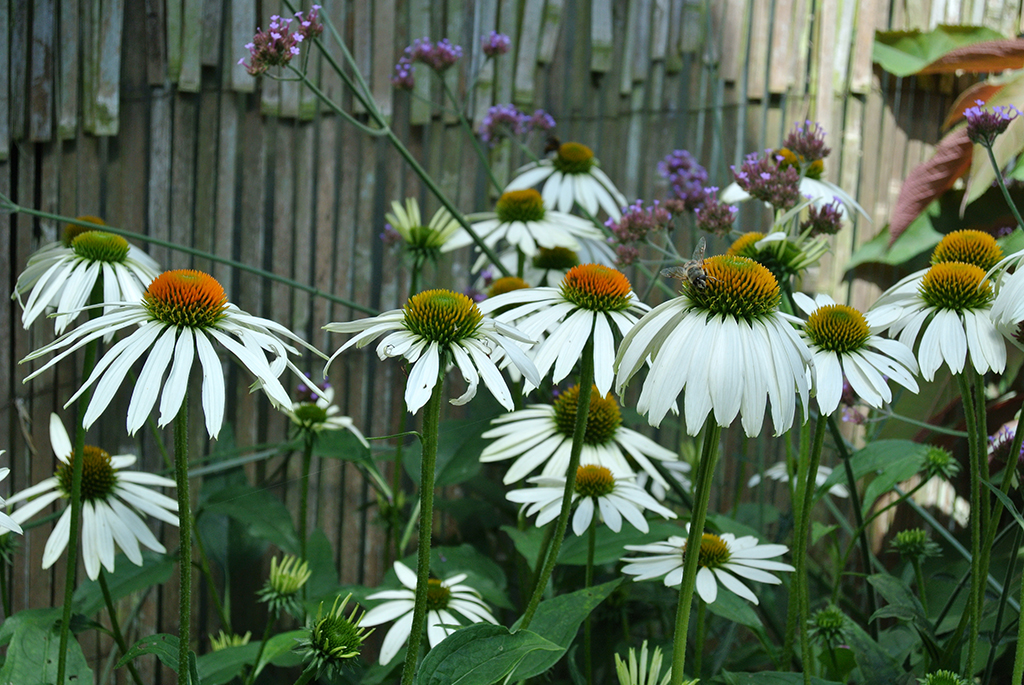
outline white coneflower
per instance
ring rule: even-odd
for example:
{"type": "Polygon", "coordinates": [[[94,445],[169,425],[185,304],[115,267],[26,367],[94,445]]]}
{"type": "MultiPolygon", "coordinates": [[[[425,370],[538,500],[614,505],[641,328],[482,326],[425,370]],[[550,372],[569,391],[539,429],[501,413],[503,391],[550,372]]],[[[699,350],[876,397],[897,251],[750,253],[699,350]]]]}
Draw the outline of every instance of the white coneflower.
{"type": "Polygon", "coordinates": [[[553,157],[523,166],[517,172],[517,177],[505,187],[506,192],[531,188],[543,181],[542,196],[546,207],[555,208],[562,212],[569,212],[576,203],[592,216],[596,216],[599,209],[603,209],[615,222],[621,218],[621,208],[627,205],[626,199],[606,174],[600,169],[591,149],[581,143],[567,142],[561,144],[553,157]]]}
{"type": "MultiPolygon", "coordinates": [[[[141,515],[150,515],[174,526],[178,525],[177,502],[155,491],[150,487],[175,487],[174,481],[148,473],[123,470],[137,461],[134,455],[111,455],[101,448],[86,445],[83,451],[82,502],[81,532],[82,536],[82,557],[88,576],[94,580],[98,577],[101,565],[110,572],[114,571],[115,543],[132,563],[141,566],[143,562],[139,544],[162,554],[167,551],[149,529],[141,515]]],[[[59,499],[70,499],[72,474],[72,444],[58,416],[50,414],[50,441],[60,464],[55,475],[8,498],[8,504],[23,503],[11,516],[16,522],[24,522],[59,499]]],[[[50,568],[69,544],[71,506],[67,506],[52,531],[43,551],[42,569],[50,568]]]]}
{"type": "Polygon", "coordinates": [[[283,408],[283,412],[289,417],[293,424],[304,430],[316,433],[324,431],[347,430],[354,434],[363,446],[369,448],[369,444],[360,430],[356,427],[352,418],[341,414],[340,409],[333,403],[334,397],[334,389],[324,382],[323,394],[316,394],[307,401],[299,401],[292,403],[290,407],[283,408]]]}
{"type": "Polygon", "coordinates": [[[48,308],[56,309],[55,332],[60,335],[78,316],[88,301],[98,280],[102,276],[102,302],[106,305],[103,313],[110,313],[118,302],[139,302],[147,286],[161,272],[158,264],[144,252],[128,243],[123,237],[99,229],[105,224],[97,217],[78,217],[83,221],[98,224],[95,228],[68,224],[61,240],[42,247],[29,258],[25,271],[18,278],[14,293],[23,307],[22,322],[26,329],[48,308]],[[25,301],[20,300],[25,293],[29,293],[25,301]]]}
{"type": "MultiPolygon", "coordinates": [[[[462,583],[467,578],[467,574],[458,574],[445,579],[429,579],[427,598],[427,633],[430,647],[434,648],[446,637],[453,632],[452,626],[459,626],[464,623],[497,622],[476,590],[462,583]],[[463,621],[456,618],[456,614],[462,617],[463,621]]],[[[416,574],[402,563],[395,561],[394,569],[404,589],[380,591],[368,596],[367,600],[382,599],[390,600],[371,609],[362,619],[362,626],[374,626],[391,621],[396,621],[385,636],[379,658],[381,664],[389,663],[409,638],[411,632],[417,582],[416,574]]]]}
{"type": "MultiPolygon", "coordinates": [[[[575,480],[571,506],[577,507],[572,520],[572,528],[577,537],[586,533],[596,515],[614,532],[620,532],[623,519],[642,532],[649,532],[649,526],[643,512],[648,509],[668,519],[676,518],[676,514],[660,504],[632,481],[632,477],[617,477],[606,467],[592,464],[578,467],[575,480]]],[[[541,476],[528,479],[528,482],[537,486],[510,491],[506,496],[510,501],[525,505],[525,516],[537,515],[536,526],[541,527],[556,519],[560,513],[566,482],[566,477],[541,476]]]]}
{"type": "MultiPolygon", "coordinates": [[[[21,534],[24,533],[19,523],[13,519],[5,512],[0,509],[0,530],[6,529],[6,530],[21,534]]],[[[9,475],[10,469],[3,466],[0,470],[0,481],[4,480],[9,475]]],[[[5,503],[4,499],[0,496],[0,507],[4,507],[5,503]]],[[[7,450],[0,450],[1,457],[7,450]]]]}
{"type": "Polygon", "coordinates": [[[134,328],[130,335],[116,343],[97,364],[87,380],[64,406],[69,406],[88,388],[96,385],[82,424],[87,428],[92,425],[114,397],[132,365],[143,356],[147,358],[132,393],[127,416],[127,431],[133,435],[143,424],[160,398],[158,426],[166,426],[178,413],[187,390],[189,374],[197,355],[203,368],[202,403],[208,434],[216,438],[222,425],[226,398],[223,370],[215,347],[223,347],[257,378],[257,383],[276,406],[291,406],[291,399],[278,378],[286,367],[299,377],[304,378],[288,357],[299,352],[284,339],[306,344],[278,323],[246,313],[228,301],[223,289],[213,277],[195,270],[166,271],[151,282],[140,302],[119,304],[114,310],[82,325],[52,343],[30,354],[23,362],[43,356],[53,351],[64,349],[26,379],[32,379],[92,340],[125,328],[134,328]]]}
{"type": "Polygon", "coordinates": [[[456,233],[460,228],[459,224],[443,206],[435,212],[428,225],[423,224],[418,201],[414,198],[407,198],[404,206],[396,201],[392,203],[392,213],[385,213],[385,218],[406,243],[411,251],[427,256],[436,255],[441,249],[456,233]]]}
{"type": "Polygon", "coordinates": [[[409,412],[414,414],[427,402],[442,373],[456,365],[469,385],[466,393],[450,402],[457,405],[465,404],[474,397],[481,379],[497,400],[510,411],[514,408],[511,394],[492,357],[499,347],[530,381],[539,384],[540,380],[534,365],[514,341],[533,342],[514,328],[483,316],[475,303],[466,295],[446,290],[430,290],[412,296],[402,309],[387,311],[378,316],[350,322],[329,323],[322,328],[331,332],[358,333],[331,356],[327,366],[340,354],[351,347],[361,348],[384,333],[389,333],[377,346],[378,357],[383,360],[389,357],[404,357],[413,365],[406,384],[405,399],[409,412]]]}
{"type": "MultiPolygon", "coordinates": [[[[740,579],[771,584],[781,584],[780,580],[768,571],[795,571],[794,566],[769,559],[787,553],[788,549],[783,545],[771,544],[761,545],[754,536],[736,537],[728,533],[720,535],[704,532],[700,547],[696,588],[699,595],[706,603],[713,603],[717,597],[718,582],[735,594],[755,604],[759,603],[758,598],[740,579]]],[[[678,586],[682,580],[686,538],[672,535],[667,541],[644,545],[625,545],[626,550],[644,553],[649,556],[625,558],[624,572],[638,581],[664,577],[664,584],[668,587],[678,586]]]]}
{"type": "Polygon", "coordinates": [[[775,434],[780,435],[791,427],[799,394],[806,417],[808,390],[806,367],[812,355],[792,325],[800,320],[779,312],[780,288],[774,276],[763,266],[747,258],[725,255],[706,258],[701,264],[707,278],[702,284],[684,280],[682,294],[649,311],[628,333],[619,348],[615,363],[617,392],[621,393],[632,376],[645,364],[651,364],[636,409],[648,415],[651,425],[659,425],[681,391],[684,395],[684,408],[687,434],[696,435],[711,411],[718,425],[727,427],[739,413],[747,436],[759,435],[769,399],[775,434]]]}

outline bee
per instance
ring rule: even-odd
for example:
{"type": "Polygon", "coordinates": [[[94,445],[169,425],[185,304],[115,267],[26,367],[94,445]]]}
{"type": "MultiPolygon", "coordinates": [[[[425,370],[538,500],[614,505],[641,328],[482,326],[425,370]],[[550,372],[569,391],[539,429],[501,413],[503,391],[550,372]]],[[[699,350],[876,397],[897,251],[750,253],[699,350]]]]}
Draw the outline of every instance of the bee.
{"type": "Polygon", "coordinates": [[[547,139],[546,144],[544,150],[545,155],[558,151],[561,145],[561,142],[559,138],[553,135],[549,135],[547,139]]]}
{"type": "Polygon", "coordinates": [[[708,280],[715,280],[707,274],[702,265],[706,248],[706,239],[702,236],[699,240],[690,260],[681,265],[663,269],[660,273],[661,275],[690,283],[699,290],[705,290],[708,280]]]}

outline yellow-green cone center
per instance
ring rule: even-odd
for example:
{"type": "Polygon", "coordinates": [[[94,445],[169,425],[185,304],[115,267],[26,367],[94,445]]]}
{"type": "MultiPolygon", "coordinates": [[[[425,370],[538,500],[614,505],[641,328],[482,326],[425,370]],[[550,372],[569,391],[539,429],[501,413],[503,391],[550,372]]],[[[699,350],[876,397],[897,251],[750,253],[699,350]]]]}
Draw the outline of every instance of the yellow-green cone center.
{"type": "Polygon", "coordinates": [[[756,242],[764,238],[765,234],[758,232],[748,232],[736,239],[728,249],[726,254],[731,255],[742,256],[754,259],[759,255],[760,251],[755,245],[756,242]]]}
{"type": "Polygon", "coordinates": [[[222,287],[212,276],[195,270],[177,270],[161,273],[149,286],[143,298],[143,305],[154,319],[177,327],[206,328],[214,326],[224,315],[227,308],[227,299],[222,287]]]}
{"type": "Polygon", "coordinates": [[[702,537],[698,563],[700,567],[704,567],[712,569],[723,567],[729,560],[731,556],[725,542],[717,535],[709,533],[704,533],[702,537]]]}
{"type": "Polygon", "coordinates": [[[63,245],[70,248],[75,238],[84,233],[96,230],[96,226],[106,226],[105,222],[99,217],[88,215],[76,217],[76,220],[96,225],[92,227],[71,224],[66,224],[64,230],[61,241],[63,245]]]}
{"type": "Polygon", "coordinates": [[[540,248],[532,260],[532,264],[535,268],[548,270],[552,269],[559,270],[567,270],[575,266],[579,265],[579,260],[577,255],[574,251],[564,247],[556,247],[554,248],[540,248]]]}
{"type": "Polygon", "coordinates": [[[324,423],[328,418],[326,410],[314,403],[306,403],[293,410],[295,416],[299,423],[306,426],[314,426],[324,423]]]}
{"type": "Polygon", "coordinates": [[[774,275],[764,266],[748,258],[730,255],[719,255],[705,259],[702,266],[707,276],[705,288],[699,288],[689,281],[684,282],[683,289],[696,306],[713,314],[731,315],[738,318],[753,319],[769,315],[777,310],[780,299],[780,288],[774,275]]]}
{"type": "Polygon", "coordinates": [[[545,216],[545,210],[542,197],[539,192],[533,189],[525,189],[503,193],[496,204],[496,214],[501,222],[534,222],[543,220],[545,216]]]}
{"type": "Polygon", "coordinates": [[[130,248],[128,242],[122,237],[102,231],[94,230],[86,230],[75,237],[71,242],[71,248],[77,256],[87,260],[114,263],[122,262],[126,258],[130,248]]]}
{"type": "Polygon", "coordinates": [[[488,290],[488,296],[492,297],[519,289],[530,288],[529,284],[523,279],[513,276],[506,276],[498,279],[494,281],[488,290]]]}
{"type": "Polygon", "coordinates": [[[861,312],[845,305],[836,304],[821,307],[812,313],[805,324],[805,331],[812,342],[821,349],[843,353],[860,349],[870,336],[870,331],[864,316],[861,312]]]}
{"type": "Polygon", "coordinates": [[[572,268],[563,279],[560,287],[562,296],[567,300],[582,308],[598,312],[619,311],[626,309],[630,306],[631,285],[623,273],[607,266],[595,264],[584,264],[572,268]]]}
{"type": "MultiPolygon", "coordinates": [[[[601,396],[596,387],[592,386],[591,396],[584,441],[590,445],[603,445],[613,440],[622,421],[620,409],[612,394],[601,396]]],[[[568,438],[572,437],[575,425],[580,386],[576,385],[560,394],[554,403],[554,419],[559,431],[568,438]]]]}
{"type": "Polygon", "coordinates": [[[451,594],[451,590],[438,579],[428,579],[427,600],[427,607],[428,611],[435,611],[445,609],[448,607],[451,594]]]}
{"type": "Polygon", "coordinates": [[[564,174],[579,174],[588,173],[594,164],[594,158],[592,150],[588,147],[579,143],[569,142],[560,145],[557,154],[553,160],[553,166],[564,174]]]}
{"type": "Polygon", "coordinates": [[[945,262],[933,265],[923,277],[920,289],[922,299],[931,306],[938,308],[959,311],[982,308],[990,304],[993,298],[991,285],[985,278],[985,271],[976,265],[959,262],[945,262]]]}
{"type": "MultiPolygon", "coordinates": [[[[83,468],[81,494],[82,502],[106,500],[111,494],[117,482],[116,472],[111,464],[111,457],[109,453],[97,447],[86,445],[83,451],[83,468]]],[[[68,463],[61,463],[56,470],[56,476],[59,488],[65,497],[70,498],[72,490],[72,474],[71,457],[68,463]]]]}
{"type": "Polygon", "coordinates": [[[615,480],[610,470],[606,467],[598,465],[584,465],[578,467],[574,486],[577,493],[584,497],[600,497],[608,495],[614,490],[615,480]]]}
{"type": "Polygon", "coordinates": [[[931,265],[948,262],[961,262],[974,265],[987,272],[1003,258],[1003,252],[993,236],[982,231],[966,229],[952,232],[944,237],[936,247],[931,257],[931,265]]]}
{"type": "Polygon", "coordinates": [[[471,337],[476,333],[482,319],[482,315],[473,300],[463,294],[441,289],[425,291],[411,297],[403,308],[405,327],[425,340],[438,343],[442,346],[471,337]]]}

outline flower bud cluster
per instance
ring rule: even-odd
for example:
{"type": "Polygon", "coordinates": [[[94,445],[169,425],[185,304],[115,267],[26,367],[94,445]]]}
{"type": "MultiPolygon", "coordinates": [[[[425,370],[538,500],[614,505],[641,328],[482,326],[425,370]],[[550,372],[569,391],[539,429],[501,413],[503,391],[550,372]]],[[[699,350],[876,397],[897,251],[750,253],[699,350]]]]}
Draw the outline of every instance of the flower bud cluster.
{"type": "Polygon", "coordinates": [[[482,50],[487,57],[493,57],[508,53],[511,47],[511,41],[510,37],[492,30],[488,36],[483,37],[482,42],[482,50]]]}
{"type": "Polygon", "coordinates": [[[320,5],[313,5],[308,15],[298,11],[293,18],[286,19],[274,14],[266,31],[258,29],[252,41],[245,46],[250,54],[250,60],[247,64],[244,57],[237,64],[244,66],[250,75],[255,76],[265,73],[272,66],[285,66],[301,52],[300,47],[304,41],[317,37],[322,33],[324,27],[319,20],[320,5]],[[292,30],[293,21],[295,30],[292,30]]]}
{"type": "Polygon", "coordinates": [[[793,131],[789,133],[784,142],[783,147],[795,153],[806,165],[827,157],[832,150],[825,145],[825,132],[818,123],[807,120],[801,125],[796,125],[793,131]]]}
{"type": "Polygon", "coordinates": [[[703,191],[709,177],[705,168],[698,163],[691,153],[685,150],[677,149],[665,157],[658,165],[658,170],[661,175],[668,179],[674,198],[682,201],[684,208],[689,211],[693,211],[702,205],[705,198],[703,191]]]}
{"type": "Polygon", "coordinates": [[[812,238],[821,235],[835,235],[842,228],[842,206],[839,199],[835,198],[832,202],[820,205],[812,205],[808,210],[808,218],[801,223],[801,232],[812,238]]]}
{"type": "Polygon", "coordinates": [[[609,219],[604,223],[614,235],[614,240],[619,243],[616,247],[617,265],[622,266],[632,264],[639,257],[639,252],[634,244],[642,241],[652,232],[665,228],[671,220],[671,214],[656,200],[648,208],[643,206],[642,201],[638,199],[635,203],[623,208],[622,215],[619,221],[609,219]]]}
{"type": "Polygon", "coordinates": [[[746,157],[739,170],[732,168],[735,179],[739,186],[753,197],[771,204],[775,209],[784,211],[792,208],[800,201],[799,182],[800,172],[792,165],[783,165],[784,157],[768,150],[762,154],[752,153],[746,157]]]}
{"type": "Polygon", "coordinates": [[[421,62],[440,73],[454,65],[463,55],[462,47],[451,43],[447,38],[442,39],[435,44],[426,37],[414,39],[412,44],[406,47],[403,55],[396,64],[395,71],[391,79],[393,86],[400,89],[411,90],[415,84],[415,62],[421,62]]]}
{"type": "Polygon", "coordinates": [[[717,197],[718,187],[710,186],[702,190],[703,197],[698,208],[694,209],[696,216],[696,225],[698,229],[717,235],[727,235],[732,231],[738,209],[734,206],[723,203],[717,197]]]}
{"type": "Polygon", "coordinates": [[[965,110],[964,115],[967,121],[967,134],[970,141],[988,147],[992,146],[997,136],[1006,131],[1011,121],[1021,114],[1015,106],[994,106],[991,110],[986,108],[983,100],[976,100],[976,105],[965,110]]]}
{"type": "Polygon", "coordinates": [[[542,109],[538,109],[531,115],[522,112],[514,105],[510,103],[497,105],[490,108],[480,124],[479,133],[482,141],[492,146],[498,142],[501,138],[522,135],[533,130],[549,131],[555,127],[555,121],[553,117],[542,109]]]}

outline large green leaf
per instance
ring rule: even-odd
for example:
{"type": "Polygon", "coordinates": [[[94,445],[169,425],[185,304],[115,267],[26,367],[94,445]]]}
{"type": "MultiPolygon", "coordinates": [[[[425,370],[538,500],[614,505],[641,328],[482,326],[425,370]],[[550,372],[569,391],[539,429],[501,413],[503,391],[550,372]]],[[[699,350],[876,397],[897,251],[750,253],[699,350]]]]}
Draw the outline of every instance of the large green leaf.
{"type": "MultiPolygon", "coordinates": [[[[857,480],[870,473],[877,474],[865,491],[863,502],[864,513],[868,512],[876,499],[898,483],[909,478],[920,470],[923,457],[929,446],[906,440],[879,440],[858,451],[851,456],[851,467],[857,480]]],[[[836,468],[820,489],[826,489],[838,483],[845,483],[846,478],[845,469],[836,468]]]]}
{"type": "MultiPolygon", "coordinates": [[[[27,609],[6,618],[0,628],[0,645],[7,644],[6,657],[0,671],[0,683],[32,685],[56,682],[56,675],[59,652],[60,634],[57,622],[60,617],[60,609],[27,609]]],[[[84,685],[92,685],[93,674],[76,639],[71,635],[67,646],[66,671],[66,681],[84,685]]]]}
{"type": "Polygon", "coordinates": [[[944,235],[934,228],[934,222],[941,213],[940,201],[934,201],[902,232],[896,240],[890,244],[891,238],[889,230],[883,227],[873,239],[859,246],[846,265],[848,270],[867,263],[877,263],[898,266],[925,252],[930,251],[939,243],[944,235]]]}
{"type": "Polygon", "coordinates": [[[876,32],[871,59],[885,70],[897,76],[908,76],[925,70],[934,62],[953,50],[982,42],[1003,39],[1002,35],[985,27],[963,26],[938,26],[933,31],[925,33],[917,30],[907,31],[876,32]]]}
{"type": "Polygon", "coordinates": [[[178,658],[179,638],[175,635],[161,633],[146,637],[136,642],[118,662],[114,668],[120,668],[133,659],[149,654],[153,654],[167,667],[177,672],[178,668],[178,658]]]}
{"type": "Polygon", "coordinates": [[[247,485],[235,485],[213,492],[202,508],[202,512],[226,515],[246,526],[250,535],[274,544],[287,553],[298,554],[299,550],[298,537],[292,521],[292,515],[282,502],[265,489],[260,489],[247,485]]]}
{"type": "MultiPolygon", "coordinates": [[[[483,439],[480,435],[490,428],[490,421],[485,419],[442,420],[439,429],[438,447],[435,465],[435,483],[438,488],[458,484],[468,480],[480,472],[481,466],[479,459],[481,452],[492,441],[483,439]]],[[[407,448],[403,458],[405,467],[414,482],[420,482],[421,444],[417,442],[407,448]]]]}
{"type": "Polygon", "coordinates": [[[259,642],[252,642],[246,645],[229,647],[197,657],[197,668],[201,678],[202,685],[222,685],[230,681],[236,676],[241,676],[245,667],[252,664],[259,649],[259,642]]]}
{"type": "MultiPolygon", "coordinates": [[[[562,655],[572,643],[584,619],[620,585],[622,578],[597,586],[558,596],[540,603],[530,627],[532,631],[559,646],[560,651],[556,652],[545,651],[529,655],[518,665],[511,681],[517,681],[532,677],[545,672],[561,659],[562,655]]],[[[518,621],[513,627],[519,626],[518,621]]]]}
{"type": "Polygon", "coordinates": [[[371,451],[361,443],[355,435],[345,429],[335,431],[323,431],[318,434],[313,455],[322,457],[373,465],[371,451]]]}
{"type": "Polygon", "coordinates": [[[415,681],[416,685],[490,685],[505,678],[528,655],[538,650],[557,652],[564,651],[559,646],[530,631],[510,632],[507,628],[487,623],[479,623],[457,630],[429,652],[419,667],[415,681]]]}
{"type": "Polygon", "coordinates": [[[757,614],[748,601],[742,599],[724,587],[720,587],[715,601],[706,605],[708,611],[725,619],[748,627],[755,630],[761,629],[763,624],[757,614]]]}
{"type": "Polygon", "coordinates": [[[854,652],[858,665],[865,678],[864,682],[879,683],[899,683],[904,673],[898,662],[890,655],[857,624],[853,622],[848,622],[845,633],[846,643],[854,652]]]}
{"type": "MultiPolygon", "coordinates": [[[[106,574],[107,586],[114,601],[132,593],[165,583],[171,577],[176,562],[172,557],[147,550],[142,552],[144,564],[136,566],[122,554],[117,554],[114,572],[106,574]]],[[[85,579],[75,591],[73,599],[73,611],[90,616],[106,605],[99,582],[85,579]]]]}

